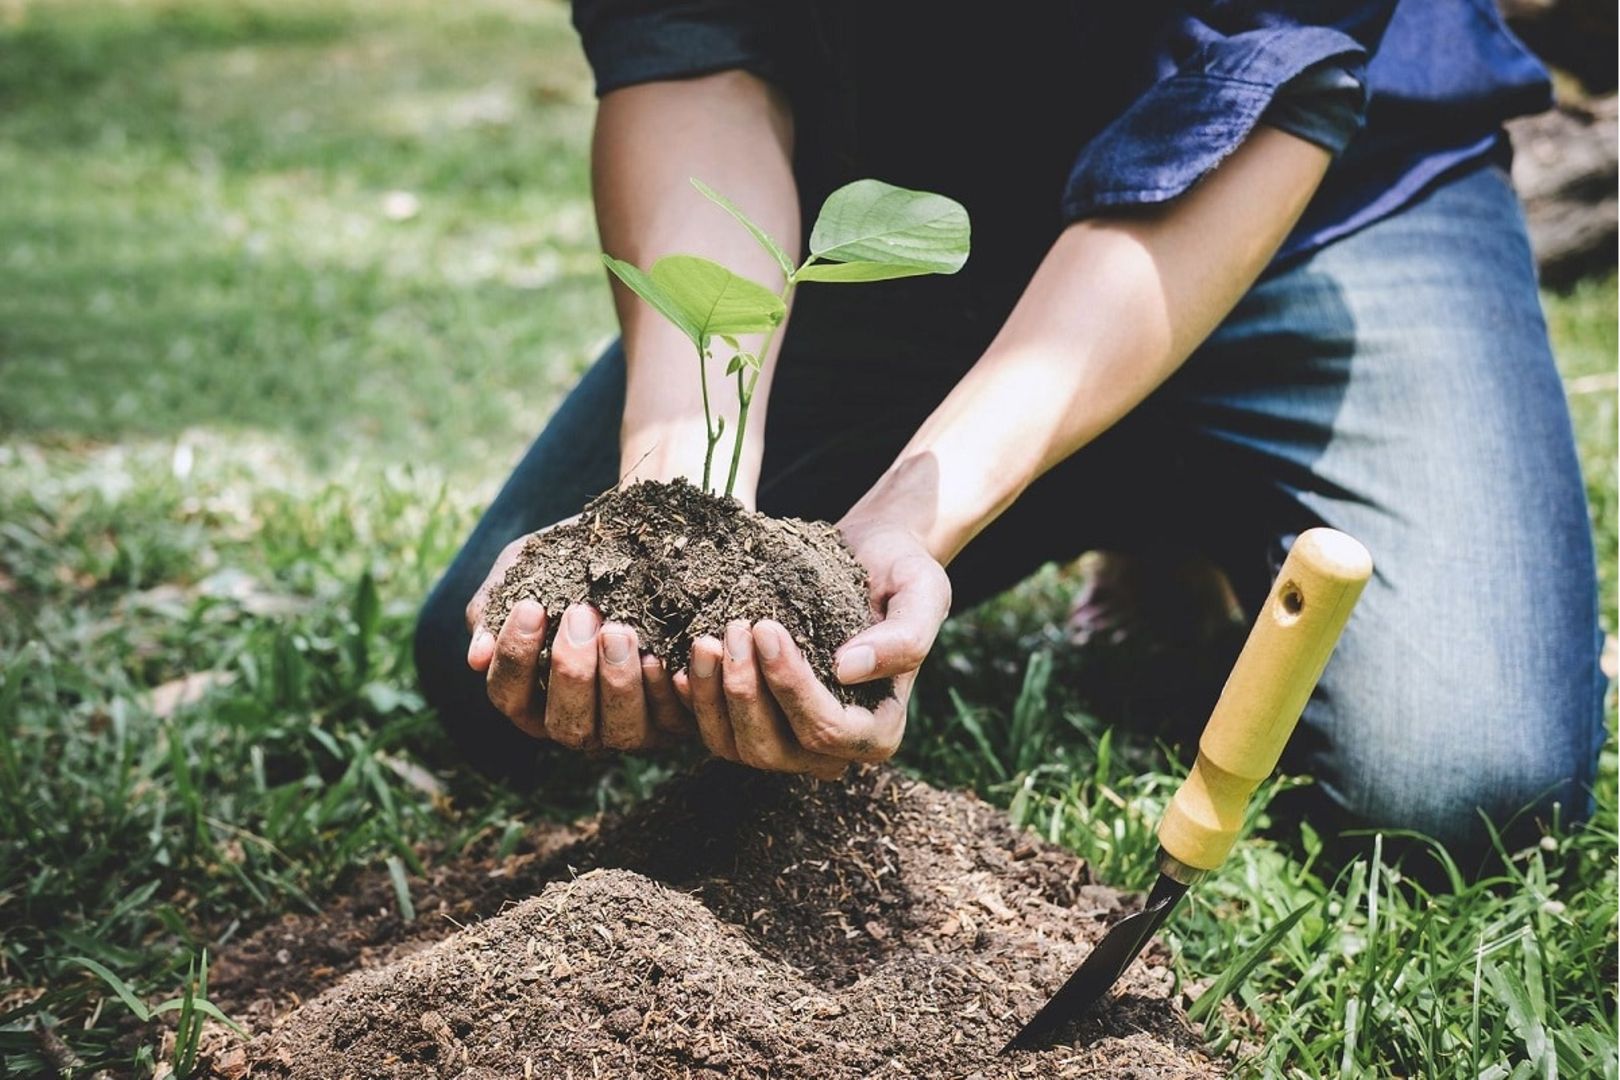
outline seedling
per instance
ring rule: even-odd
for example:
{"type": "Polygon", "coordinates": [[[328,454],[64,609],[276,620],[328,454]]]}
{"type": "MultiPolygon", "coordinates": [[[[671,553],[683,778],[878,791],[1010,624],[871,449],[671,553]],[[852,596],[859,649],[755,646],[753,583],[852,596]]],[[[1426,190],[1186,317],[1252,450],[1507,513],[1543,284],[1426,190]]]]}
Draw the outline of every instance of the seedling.
{"type": "Polygon", "coordinates": [[[823,204],[810,236],[808,257],[797,265],[774,239],[727,198],[694,178],[692,185],[741,224],[781,268],[785,281],[777,293],[711,260],[683,253],[661,257],[647,271],[603,253],[604,264],[628,287],[680,330],[693,344],[698,357],[707,443],[702,478],[703,491],[710,491],[714,450],[724,433],[724,417],[713,417],[706,370],[716,339],[732,351],[725,374],[736,379],[738,406],[732,453],[724,494],[732,495],[743,448],[748,415],[761,369],[797,286],[804,282],[854,283],[959,271],[969,255],[970,226],[965,208],[945,196],[900,188],[874,179],[859,180],[835,190],[823,204]],[[757,350],[744,349],[738,337],[755,333],[765,334],[757,350]]]}

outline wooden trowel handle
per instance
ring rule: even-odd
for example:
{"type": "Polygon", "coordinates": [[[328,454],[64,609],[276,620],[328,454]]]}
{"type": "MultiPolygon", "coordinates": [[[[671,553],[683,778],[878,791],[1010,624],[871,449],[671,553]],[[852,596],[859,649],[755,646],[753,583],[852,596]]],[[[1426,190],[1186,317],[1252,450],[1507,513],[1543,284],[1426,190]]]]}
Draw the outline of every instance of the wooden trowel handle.
{"type": "Polygon", "coordinates": [[[1364,546],[1346,534],[1327,528],[1314,528],[1300,535],[1289,553],[1204,730],[1194,768],[1172,799],[1158,831],[1164,852],[1189,868],[1212,871],[1226,858],[1237,836],[1252,792],[1272,773],[1372,571],[1372,560],[1364,546]]]}

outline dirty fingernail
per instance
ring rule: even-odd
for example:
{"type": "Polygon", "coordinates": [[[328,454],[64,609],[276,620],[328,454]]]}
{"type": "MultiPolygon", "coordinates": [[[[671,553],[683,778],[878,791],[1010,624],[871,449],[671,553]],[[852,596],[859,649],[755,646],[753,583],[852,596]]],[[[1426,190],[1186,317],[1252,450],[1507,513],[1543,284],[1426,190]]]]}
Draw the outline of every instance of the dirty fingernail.
{"type": "Polygon", "coordinates": [[[480,625],[473,634],[468,651],[469,658],[480,655],[488,650],[491,636],[488,630],[480,625]]]}
{"type": "Polygon", "coordinates": [[[596,616],[590,608],[582,605],[576,605],[567,612],[565,619],[567,634],[570,642],[576,645],[589,644],[596,631],[596,616]]]}
{"type": "Polygon", "coordinates": [[[710,678],[714,673],[716,665],[716,660],[712,653],[705,651],[694,650],[691,667],[691,674],[697,678],[710,678]]]}
{"type": "Polygon", "coordinates": [[[735,622],[727,626],[725,638],[725,647],[729,658],[735,661],[746,660],[749,656],[751,637],[747,623],[735,622]]]}
{"type": "Polygon", "coordinates": [[[539,631],[544,611],[538,603],[528,600],[519,602],[512,610],[511,615],[515,630],[525,634],[533,634],[539,631]]]}
{"type": "Polygon", "coordinates": [[[850,648],[838,657],[836,673],[839,680],[846,683],[866,677],[872,673],[876,665],[875,653],[872,647],[863,645],[850,648]]]}
{"type": "Polygon", "coordinates": [[[631,651],[629,634],[619,630],[604,630],[601,637],[603,655],[607,662],[614,665],[619,665],[624,663],[629,659],[631,651]]]}
{"type": "Polygon", "coordinates": [[[784,632],[779,628],[774,626],[758,625],[754,628],[754,643],[761,657],[767,661],[774,661],[779,657],[781,650],[781,640],[780,635],[784,632]]]}

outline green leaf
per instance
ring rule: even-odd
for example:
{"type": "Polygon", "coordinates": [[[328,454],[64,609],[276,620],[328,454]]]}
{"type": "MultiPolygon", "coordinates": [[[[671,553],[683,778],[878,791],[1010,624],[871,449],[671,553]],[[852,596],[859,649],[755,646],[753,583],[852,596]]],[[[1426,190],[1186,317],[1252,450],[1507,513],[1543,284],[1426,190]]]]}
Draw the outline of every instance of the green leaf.
{"type": "Polygon", "coordinates": [[[604,264],[623,283],[679,329],[688,338],[701,346],[702,340],[699,328],[677,302],[646,274],[633,264],[612,257],[604,253],[602,257],[604,264]]]}
{"type": "Polygon", "coordinates": [[[769,290],[708,259],[689,255],[669,255],[655,262],[650,271],[651,282],[676,306],[695,329],[694,340],[702,342],[713,336],[767,331],[779,324],[786,315],[782,299],[769,290]]]}
{"type": "Polygon", "coordinates": [[[966,261],[970,246],[970,225],[965,207],[946,196],[900,188],[877,180],[865,178],[833,191],[824,204],[810,238],[810,252],[815,259],[846,264],[874,264],[874,268],[851,271],[851,277],[827,276],[826,268],[806,267],[798,272],[796,280],[851,281],[878,280],[876,266],[903,270],[887,276],[932,273],[956,273],[966,261]]]}
{"type": "Polygon", "coordinates": [[[1544,1022],[1544,1002],[1538,1001],[1540,994],[1533,995],[1517,973],[1488,961],[1483,964],[1485,978],[1498,1002],[1506,1012],[1509,1025],[1522,1042],[1527,1059],[1533,1064],[1540,1064],[1549,1050],[1547,1033],[1544,1022]]]}
{"type": "Polygon", "coordinates": [[[696,178],[690,178],[690,182],[700,193],[720,207],[746,228],[756,240],[776,261],[785,275],[792,276],[794,269],[794,263],[772,237],[760,226],[747,217],[740,208],[696,178]]]}
{"type": "Polygon", "coordinates": [[[1192,1004],[1187,1011],[1188,1018],[1200,1024],[1213,1013],[1223,999],[1240,987],[1252,972],[1266,956],[1315,904],[1314,901],[1296,908],[1275,925],[1266,931],[1242,957],[1236,958],[1192,1004]]]}
{"type": "Polygon", "coordinates": [[[837,263],[813,263],[800,270],[795,276],[795,281],[846,282],[866,282],[924,275],[935,272],[925,267],[862,261],[837,263]]]}
{"type": "Polygon", "coordinates": [[[411,895],[404,865],[401,859],[396,856],[389,856],[386,861],[397,904],[404,922],[415,922],[416,912],[411,895]]]}
{"type": "Polygon", "coordinates": [[[148,1008],[133,991],[131,987],[118,976],[99,962],[87,957],[80,956],[70,958],[70,962],[76,963],[88,969],[101,978],[140,1021],[147,1022],[155,1011],[148,1008]]]}
{"type": "Polygon", "coordinates": [[[955,720],[968,734],[989,766],[993,768],[1001,779],[1005,780],[1008,774],[999,754],[993,748],[980,720],[971,707],[961,697],[955,688],[949,688],[948,693],[955,709],[955,720]]]}
{"type": "Polygon", "coordinates": [[[358,629],[362,635],[369,637],[375,634],[380,624],[381,608],[380,597],[371,571],[367,570],[362,573],[356,588],[356,592],[351,608],[353,618],[358,629]]]}
{"type": "MultiPolygon", "coordinates": [[[[191,1004],[192,1008],[209,1016],[231,1028],[235,1032],[246,1037],[247,1032],[212,1002],[194,995],[191,1004]]],[[[185,1005],[185,997],[177,997],[164,1002],[150,1010],[153,1016],[182,1009],[185,1005]]]]}
{"type": "Polygon", "coordinates": [[[708,259],[689,255],[672,255],[661,258],[645,273],[634,265],[603,254],[604,263],[628,287],[657,310],[700,348],[706,348],[710,337],[767,331],[781,322],[786,314],[782,300],[773,292],[708,259]]]}
{"type": "Polygon", "coordinates": [[[757,355],[744,351],[739,351],[731,357],[724,373],[728,376],[744,370],[760,370],[761,362],[757,355]]]}

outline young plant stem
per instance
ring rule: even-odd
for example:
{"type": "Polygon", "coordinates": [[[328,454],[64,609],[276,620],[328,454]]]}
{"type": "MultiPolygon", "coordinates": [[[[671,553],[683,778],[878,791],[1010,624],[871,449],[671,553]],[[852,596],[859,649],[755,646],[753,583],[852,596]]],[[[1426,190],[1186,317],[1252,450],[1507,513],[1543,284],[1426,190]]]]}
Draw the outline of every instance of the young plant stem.
{"type": "MultiPolygon", "coordinates": [[[[767,331],[757,354],[758,362],[745,380],[745,373],[740,367],[737,373],[739,410],[734,436],[733,452],[725,490],[725,497],[732,496],[738,470],[744,447],[744,437],[749,409],[758,379],[769,354],[777,330],[781,323],[767,331]]],[[[788,309],[796,282],[790,275],[784,285],[781,297],[784,307],[788,309]]]]}
{"type": "Polygon", "coordinates": [[[704,344],[699,344],[697,349],[699,362],[706,437],[706,448],[702,478],[702,491],[706,493],[710,491],[712,464],[715,448],[721,436],[721,432],[715,429],[712,418],[707,379],[707,366],[708,352],[704,344]]]}
{"type": "Polygon", "coordinates": [[[725,491],[727,497],[732,496],[742,450],[742,434],[745,429],[750,404],[751,394],[744,386],[745,372],[740,368],[737,372],[737,389],[739,404],[739,409],[736,427],[736,438],[725,491]]]}

